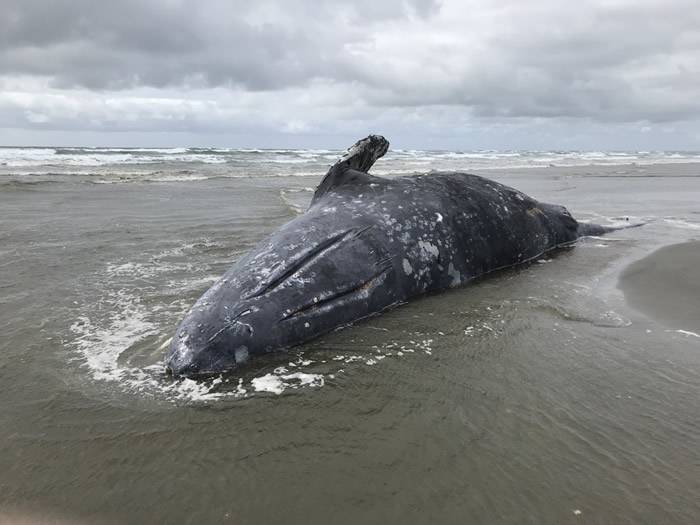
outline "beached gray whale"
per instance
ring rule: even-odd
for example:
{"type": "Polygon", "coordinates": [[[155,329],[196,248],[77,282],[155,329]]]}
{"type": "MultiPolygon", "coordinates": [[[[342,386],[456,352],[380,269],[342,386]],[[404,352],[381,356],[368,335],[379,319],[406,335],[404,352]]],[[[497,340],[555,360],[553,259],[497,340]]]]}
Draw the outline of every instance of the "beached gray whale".
{"type": "Polygon", "coordinates": [[[390,145],[383,137],[372,135],[356,143],[329,171],[316,190],[309,209],[264,240],[238,262],[196,302],[177,329],[166,359],[167,370],[178,376],[208,375],[232,370],[255,355],[289,348],[340,327],[379,313],[421,295],[458,286],[496,270],[530,261],[553,249],[570,244],[582,235],[597,235],[611,230],[601,226],[579,223],[561,206],[541,203],[516,190],[493,181],[465,173],[439,173],[384,179],[366,173],[378,158],[384,155],[390,145]]]}

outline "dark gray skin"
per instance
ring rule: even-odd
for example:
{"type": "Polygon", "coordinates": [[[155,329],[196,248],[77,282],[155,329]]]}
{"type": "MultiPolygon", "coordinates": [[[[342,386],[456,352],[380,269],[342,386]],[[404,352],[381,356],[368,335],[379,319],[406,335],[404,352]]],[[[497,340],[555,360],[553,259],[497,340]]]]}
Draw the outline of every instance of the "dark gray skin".
{"type": "Polygon", "coordinates": [[[464,173],[439,173],[384,179],[366,173],[388,149],[388,142],[381,136],[370,136],[356,143],[329,171],[317,189],[308,212],[287,223],[242,258],[198,300],[180,324],[170,346],[166,366],[172,375],[192,377],[232,371],[253,356],[290,348],[342,326],[379,313],[421,295],[459,286],[493,271],[530,261],[553,249],[570,244],[583,235],[599,235],[612,229],[577,222],[564,207],[541,203],[516,190],[481,177],[464,173]]]}

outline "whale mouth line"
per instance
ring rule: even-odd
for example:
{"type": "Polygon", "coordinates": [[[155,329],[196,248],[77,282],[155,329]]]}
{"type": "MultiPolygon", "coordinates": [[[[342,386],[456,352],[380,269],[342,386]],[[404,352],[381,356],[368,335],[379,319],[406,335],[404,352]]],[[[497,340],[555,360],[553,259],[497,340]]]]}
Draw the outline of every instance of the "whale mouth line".
{"type": "Polygon", "coordinates": [[[329,252],[335,249],[347,240],[357,237],[374,226],[370,225],[363,228],[347,230],[335,235],[311,248],[302,252],[301,254],[292,260],[290,265],[275,273],[269,282],[245,297],[245,299],[254,299],[272,291],[280,286],[293,275],[312,263],[329,252]]]}
{"type": "Polygon", "coordinates": [[[283,316],[280,321],[287,321],[305,315],[311,314],[318,310],[329,306],[333,303],[338,303],[355,298],[359,298],[363,293],[368,292],[379,284],[384,278],[387,272],[393,268],[391,266],[387,266],[368,279],[363,281],[357,285],[339,291],[329,296],[313,302],[307,303],[288,313],[283,316]]]}
{"type": "Polygon", "coordinates": [[[249,324],[241,322],[238,319],[250,313],[252,309],[247,309],[240,312],[233,317],[229,319],[227,319],[223,327],[213,334],[207,341],[208,343],[212,342],[224,332],[230,329],[235,325],[240,324],[246,326],[250,329],[252,334],[252,328],[249,324]]]}

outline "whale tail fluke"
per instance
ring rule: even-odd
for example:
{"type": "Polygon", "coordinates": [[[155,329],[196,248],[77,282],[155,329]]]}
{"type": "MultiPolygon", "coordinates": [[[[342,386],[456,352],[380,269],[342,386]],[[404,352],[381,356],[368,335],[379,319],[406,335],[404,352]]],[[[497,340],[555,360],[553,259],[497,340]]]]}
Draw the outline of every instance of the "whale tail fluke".
{"type": "Polygon", "coordinates": [[[632,223],[619,226],[605,226],[597,224],[578,222],[578,237],[591,236],[599,236],[616,231],[638,227],[648,224],[646,222],[632,223]]]}

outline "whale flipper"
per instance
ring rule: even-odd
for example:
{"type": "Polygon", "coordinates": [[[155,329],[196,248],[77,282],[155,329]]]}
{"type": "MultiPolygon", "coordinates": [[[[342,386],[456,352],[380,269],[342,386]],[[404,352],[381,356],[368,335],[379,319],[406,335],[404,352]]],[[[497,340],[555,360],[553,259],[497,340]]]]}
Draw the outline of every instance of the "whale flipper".
{"type": "Polygon", "coordinates": [[[367,173],[374,163],[388,151],[389,143],[384,137],[377,135],[371,135],[356,142],[329,170],[315,191],[311,204],[327,193],[330,189],[351,183],[370,183],[381,179],[372,176],[367,173]]]}

